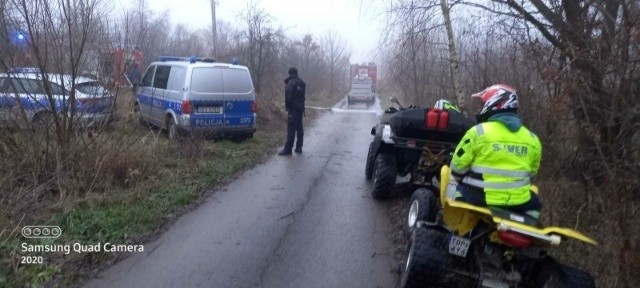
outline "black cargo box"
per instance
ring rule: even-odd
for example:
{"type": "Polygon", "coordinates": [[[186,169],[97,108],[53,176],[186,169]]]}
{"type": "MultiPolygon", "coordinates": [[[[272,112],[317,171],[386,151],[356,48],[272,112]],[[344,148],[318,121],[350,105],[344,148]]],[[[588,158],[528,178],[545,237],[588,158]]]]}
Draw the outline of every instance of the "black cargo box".
{"type": "Polygon", "coordinates": [[[439,141],[453,143],[457,144],[469,128],[476,124],[474,121],[464,116],[460,113],[443,110],[428,108],[417,108],[400,111],[393,114],[389,119],[391,129],[395,136],[409,138],[424,140],[439,141]]]}

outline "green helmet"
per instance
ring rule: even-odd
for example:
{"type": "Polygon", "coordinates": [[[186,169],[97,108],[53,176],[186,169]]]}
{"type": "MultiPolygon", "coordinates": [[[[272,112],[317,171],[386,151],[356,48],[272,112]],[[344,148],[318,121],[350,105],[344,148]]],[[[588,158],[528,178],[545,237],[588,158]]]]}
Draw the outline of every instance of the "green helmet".
{"type": "Polygon", "coordinates": [[[448,110],[452,110],[458,112],[460,112],[459,108],[455,105],[449,101],[444,99],[441,99],[437,101],[434,106],[435,109],[448,110]]]}

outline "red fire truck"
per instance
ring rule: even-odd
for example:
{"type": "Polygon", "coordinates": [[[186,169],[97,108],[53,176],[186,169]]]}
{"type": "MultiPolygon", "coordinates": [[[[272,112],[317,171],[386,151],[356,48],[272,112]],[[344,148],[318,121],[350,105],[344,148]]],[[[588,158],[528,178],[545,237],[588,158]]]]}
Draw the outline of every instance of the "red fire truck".
{"type": "Polygon", "coordinates": [[[353,79],[357,77],[357,76],[362,77],[367,77],[371,78],[372,82],[372,92],[375,93],[377,85],[377,66],[373,61],[368,63],[358,64],[351,64],[350,69],[350,77],[351,83],[353,83],[353,79]]]}

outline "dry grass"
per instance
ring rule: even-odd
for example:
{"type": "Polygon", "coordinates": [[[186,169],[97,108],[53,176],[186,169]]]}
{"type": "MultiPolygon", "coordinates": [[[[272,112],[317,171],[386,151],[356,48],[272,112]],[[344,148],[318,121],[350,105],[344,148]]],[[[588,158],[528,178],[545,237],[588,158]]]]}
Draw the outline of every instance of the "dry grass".
{"type": "Polygon", "coordinates": [[[591,186],[586,186],[576,182],[560,181],[549,181],[539,183],[541,187],[541,197],[544,202],[543,219],[547,225],[559,225],[576,229],[594,238],[599,242],[598,246],[592,246],[576,241],[566,242],[551,253],[562,261],[589,271],[595,278],[597,282],[597,287],[633,287],[640,280],[637,272],[640,267],[640,236],[640,214],[634,201],[627,201],[616,196],[620,190],[616,191],[615,185],[605,185],[599,188],[591,186]]]}
{"type": "MultiPolygon", "coordinates": [[[[640,280],[640,242],[640,199],[636,178],[639,167],[625,167],[618,163],[608,163],[604,165],[602,159],[591,152],[593,148],[581,141],[580,129],[588,129],[585,124],[563,116],[571,114],[568,106],[545,103],[537,103],[551,109],[541,109],[531,113],[531,125],[541,138],[543,145],[543,165],[540,176],[541,196],[544,202],[543,217],[546,223],[574,228],[596,239],[600,243],[596,248],[574,241],[561,246],[553,252],[566,262],[585,269],[593,274],[597,282],[597,287],[636,287],[640,280]],[[612,171],[613,175],[607,175],[607,170],[612,171]]],[[[638,160],[624,159],[632,163],[638,163],[638,160]]],[[[591,134],[597,142],[597,134],[591,134]]],[[[632,153],[628,153],[633,157],[639,158],[632,153]]]]}
{"type": "MultiPolygon", "coordinates": [[[[146,131],[132,124],[127,113],[122,113],[117,121],[107,128],[98,129],[93,131],[78,131],[71,141],[64,146],[59,145],[50,131],[32,130],[3,130],[0,140],[0,154],[3,160],[0,166],[0,207],[1,215],[0,228],[12,227],[21,219],[29,222],[38,220],[41,210],[46,210],[53,203],[83,198],[85,194],[98,193],[113,189],[134,187],[137,182],[154,174],[152,168],[158,164],[160,152],[167,147],[161,144],[153,131],[146,131]]],[[[123,102],[132,100],[129,93],[128,98],[123,102]]]]}

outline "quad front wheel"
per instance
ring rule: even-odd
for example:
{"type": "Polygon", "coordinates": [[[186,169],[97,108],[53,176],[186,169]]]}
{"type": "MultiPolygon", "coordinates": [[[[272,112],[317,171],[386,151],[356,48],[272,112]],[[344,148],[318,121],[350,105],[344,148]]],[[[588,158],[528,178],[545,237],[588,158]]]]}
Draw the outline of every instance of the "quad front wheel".
{"type": "Polygon", "coordinates": [[[391,154],[385,154],[381,153],[376,156],[373,171],[373,185],[372,194],[373,198],[378,199],[386,199],[391,197],[395,186],[396,179],[397,167],[395,155],[391,154]]]}

